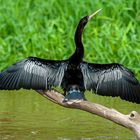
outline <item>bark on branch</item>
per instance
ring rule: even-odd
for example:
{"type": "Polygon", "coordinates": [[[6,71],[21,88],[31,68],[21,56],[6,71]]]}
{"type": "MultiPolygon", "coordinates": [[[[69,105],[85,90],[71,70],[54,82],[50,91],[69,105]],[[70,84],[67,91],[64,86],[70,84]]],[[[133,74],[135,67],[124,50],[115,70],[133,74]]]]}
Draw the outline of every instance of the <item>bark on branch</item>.
{"type": "Polygon", "coordinates": [[[63,102],[64,96],[56,91],[52,90],[53,91],[46,91],[38,90],[40,91],[36,91],[44,97],[57,104],[67,108],[70,108],[83,110],[90,113],[94,114],[107,119],[112,121],[133,131],[136,136],[138,140],[140,140],[140,116],[136,111],[132,111],[130,114],[126,115],[123,114],[114,109],[110,109],[104,106],[94,103],[89,102],[89,101],[71,102],[63,102]]]}

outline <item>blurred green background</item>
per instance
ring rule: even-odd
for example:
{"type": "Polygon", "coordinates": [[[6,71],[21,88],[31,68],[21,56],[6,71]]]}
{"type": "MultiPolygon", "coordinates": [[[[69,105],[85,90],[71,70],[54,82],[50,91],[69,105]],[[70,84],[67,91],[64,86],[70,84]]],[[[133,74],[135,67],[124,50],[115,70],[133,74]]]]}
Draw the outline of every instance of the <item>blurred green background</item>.
{"type": "Polygon", "coordinates": [[[85,60],[90,61],[88,62],[105,63],[118,62],[130,68],[137,73],[140,71],[140,0],[99,0],[64,0],[66,1],[58,0],[0,0],[0,69],[2,70],[9,65],[17,61],[29,56],[35,56],[48,59],[66,59],[74,52],[75,46],[73,38],[76,27],[79,21],[83,16],[88,15],[100,8],[104,9],[94,19],[90,21],[86,27],[85,31],[83,35],[83,39],[85,50],[85,60]]]}
{"type": "MultiPolygon", "coordinates": [[[[100,63],[108,63],[115,62],[123,64],[134,71],[140,81],[140,0],[0,0],[0,71],[17,61],[25,58],[29,56],[34,56],[49,59],[67,59],[74,51],[75,47],[74,40],[73,40],[76,27],[79,21],[83,16],[88,15],[101,8],[103,9],[96,17],[87,24],[83,34],[83,41],[85,49],[85,55],[84,59],[89,62],[100,63]]],[[[17,139],[24,140],[47,140],[96,140],[100,140],[104,139],[108,140],[135,140],[134,136],[130,131],[102,118],[82,111],[65,109],[50,102],[40,96],[33,91],[21,90],[19,91],[0,91],[0,139],[4,139],[13,140],[17,139]]],[[[114,108],[126,114],[133,110],[139,111],[139,105],[130,103],[119,99],[120,98],[103,97],[86,93],[88,100],[102,104],[111,108],[114,108]]]]}

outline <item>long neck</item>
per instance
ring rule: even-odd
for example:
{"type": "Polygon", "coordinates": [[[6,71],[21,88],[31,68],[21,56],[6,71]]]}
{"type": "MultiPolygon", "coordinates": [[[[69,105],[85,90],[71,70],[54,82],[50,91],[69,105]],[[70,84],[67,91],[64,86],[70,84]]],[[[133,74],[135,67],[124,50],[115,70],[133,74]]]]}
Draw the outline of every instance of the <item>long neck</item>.
{"type": "Polygon", "coordinates": [[[82,33],[84,28],[86,24],[83,24],[83,20],[81,20],[78,25],[75,33],[75,41],[76,49],[74,53],[71,57],[71,61],[74,63],[75,63],[79,64],[82,60],[84,55],[84,49],[82,41],[82,33]]]}

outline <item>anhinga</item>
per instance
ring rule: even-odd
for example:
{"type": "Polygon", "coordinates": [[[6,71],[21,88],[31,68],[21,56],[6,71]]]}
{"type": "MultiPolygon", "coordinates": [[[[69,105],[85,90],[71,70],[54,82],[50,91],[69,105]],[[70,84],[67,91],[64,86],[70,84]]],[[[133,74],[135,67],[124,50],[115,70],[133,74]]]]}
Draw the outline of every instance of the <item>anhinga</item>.
{"type": "Polygon", "coordinates": [[[75,39],[76,49],[74,53],[69,59],[60,61],[52,60],[45,60],[40,58],[32,57],[27,58],[20,61],[14,64],[0,74],[0,90],[12,90],[16,89],[17,90],[21,88],[27,89],[42,90],[46,90],[46,89],[50,90],[52,86],[58,86],[62,87],[64,91],[65,97],[64,101],[75,100],[75,99],[84,100],[84,94],[85,90],[90,90],[97,94],[105,96],[120,96],[120,98],[131,102],[140,103],[140,85],[138,81],[130,70],[117,63],[107,64],[100,64],[88,63],[83,61],[84,52],[84,48],[82,42],[82,33],[84,28],[87,23],[94,15],[100,11],[99,10],[89,16],[86,16],[81,19],[77,27],[75,35],[75,39]]]}

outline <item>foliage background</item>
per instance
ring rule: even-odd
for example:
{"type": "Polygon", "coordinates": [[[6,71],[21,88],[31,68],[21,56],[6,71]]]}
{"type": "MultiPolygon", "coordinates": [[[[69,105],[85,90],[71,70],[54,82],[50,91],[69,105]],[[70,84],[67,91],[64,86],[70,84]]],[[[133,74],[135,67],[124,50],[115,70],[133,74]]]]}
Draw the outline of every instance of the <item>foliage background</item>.
{"type": "Polygon", "coordinates": [[[90,62],[101,63],[108,63],[115,62],[120,63],[126,66],[131,69],[137,74],[140,70],[140,0],[99,0],[64,0],[66,1],[58,0],[0,0],[0,71],[7,67],[11,64],[26,57],[31,56],[35,56],[48,59],[65,59],[69,57],[74,51],[75,44],[73,39],[75,30],[79,20],[84,16],[90,14],[100,8],[103,8],[102,12],[99,14],[91,21],[87,25],[83,35],[83,40],[85,48],[85,60],[90,62]]]}

